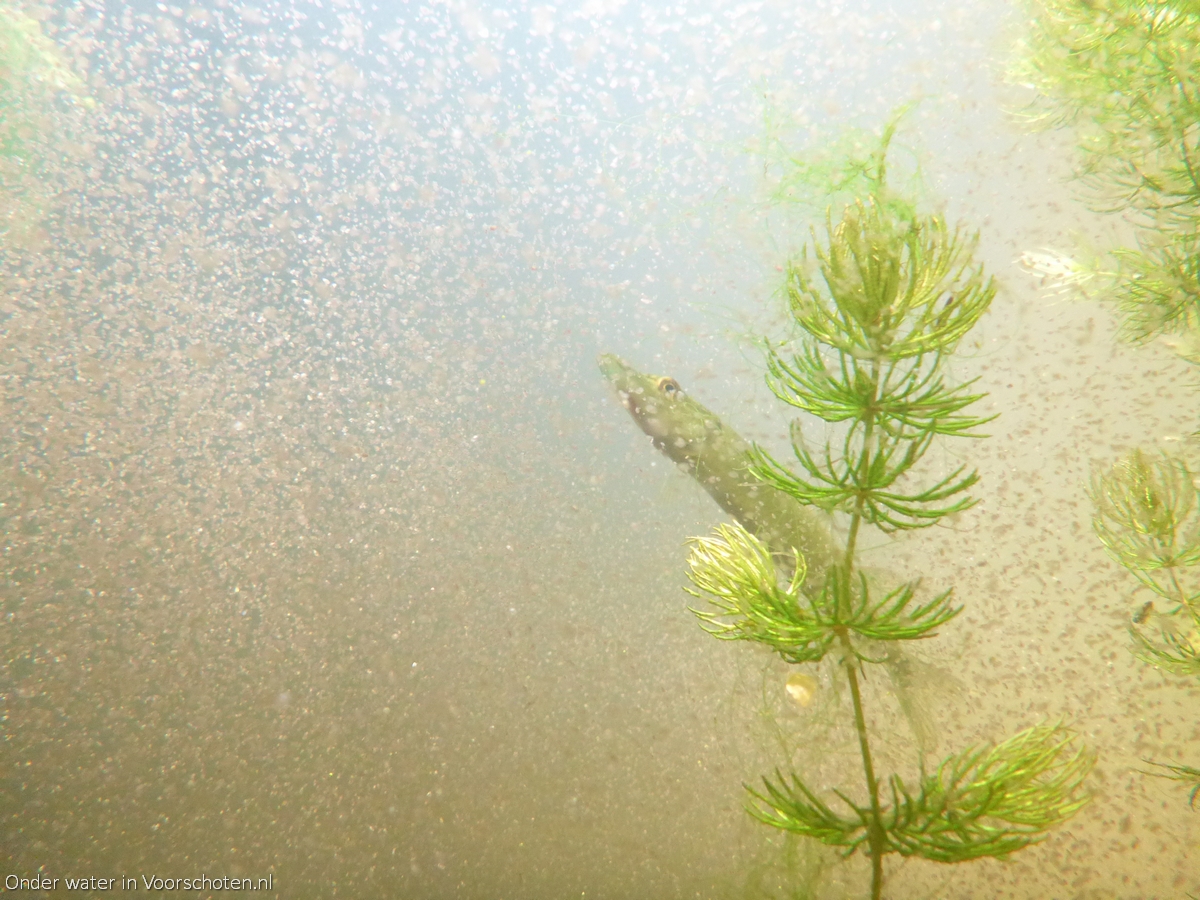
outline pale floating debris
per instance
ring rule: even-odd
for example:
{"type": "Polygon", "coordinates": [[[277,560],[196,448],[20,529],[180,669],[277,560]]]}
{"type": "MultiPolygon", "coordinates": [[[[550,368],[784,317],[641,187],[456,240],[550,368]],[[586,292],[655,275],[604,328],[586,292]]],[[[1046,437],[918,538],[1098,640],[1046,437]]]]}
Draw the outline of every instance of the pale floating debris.
{"type": "Polygon", "coordinates": [[[1183,335],[1163,335],[1158,338],[1159,342],[1183,359],[1194,363],[1200,361],[1200,340],[1195,335],[1185,334],[1183,335]]]}
{"type": "Polygon", "coordinates": [[[800,673],[794,673],[788,677],[786,684],[786,690],[793,700],[803,707],[809,706],[814,699],[819,686],[815,678],[809,675],[800,673]]]}
{"type": "Polygon", "coordinates": [[[1054,250],[1047,248],[1040,251],[1026,251],[1020,254],[1017,261],[1020,266],[1030,273],[1043,278],[1043,284],[1052,293],[1062,293],[1073,287],[1080,287],[1094,278],[1096,273],[1087,269],[1073,258],[1054,250]]]}

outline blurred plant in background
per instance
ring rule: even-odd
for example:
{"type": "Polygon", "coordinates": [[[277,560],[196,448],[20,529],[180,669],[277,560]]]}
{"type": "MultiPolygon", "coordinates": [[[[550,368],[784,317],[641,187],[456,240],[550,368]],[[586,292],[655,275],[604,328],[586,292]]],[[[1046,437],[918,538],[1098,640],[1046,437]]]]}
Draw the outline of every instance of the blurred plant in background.
{"type": "MultiPolygon", "coordinates": [[[[1160,337],[1189,363],[1200,366],[1200,53],[1200,4],[1186,0],[1028,0],[1028,30],[1017,52],[1012,79],[1037,91],[1038,98],[1025,113],[1039,127],[1072,127],[1078,137],[1079,171],[1089,204],[1097,210],[1123,213],[1137,228],[1136,246],[1113,249],[1102,259],[1080,262],[1051,254],[1025,254],[1026,266],[1066,287],[1075,286],[1117,304],[1125,338],[1139,343],[1160,337]]],[[[1093,480],[1094,526],[1109,553],[1158,598],[1141,606],[1130,625],[1135,656],[1173,675],[1200,678],[1200,620],[1196,577],[1200,554],[1196,475],[1182,459],[1133,452],[1093,480]]],[[[1192,785],[1191,799],[1200,791],[1200,771],[1187,766],[1154,764],[1170,773],[1153,773],[1192,785]]]]}
{"type": "Polygon", "coordinates": [[[1096,506],[1095,529],[1110,554],[1162,600],[1163,607],[1157,610],[1151,600],[1138,612],[1130,629],[1134,639],[1134,653],[1140,658],[1167,671],[1183,676],[1200,676],[1200,593],[1195,582],[1200,562],[1200,520],[1197,509],[1197,491],[1192,474],[1184,462],[1166,455],[1150,460],[1138,450],[1117,463],[1110,473],[1096,478],[1091,492],[1096,506]],[[1153,619],[1166,620],[1157,639],[1147,637],[1142,628],[1153,619]]]}
{"type": "MultiPolygon", "coordinates": [[[[1129,628],[1133,641],[1132,651],[1136,657],[1169,673],[1186,678],[1200,678],[1200,491],[1197,477],[1184,461],[1165,454],[1150,458],[1137,449],[1094,480],[1091,491],[1095,505],[1094,528],[1110,554],[1156,596],[1137,611],[1129,628]]],[[[1146,773],[1183,782],[1191,787],[1189,803],[1193,803],[1200,788],[1200,770],[1184,765],[1149,762],[1161,770],[1146,773]]]]}
{"type": "Polygon", "coordinates": [[[37,224],[44,200],[40,179],[45,156],[57,132],[54,113],[63,102],[86,108],[95,103],[87,94],[82,79],[70,68],[56,45],[44,34],[38,21],[25,13],[5,4],[0,4],[0,235],[18,239],[37,224]]]}
{"type": "Polygon", "coordinates": [[[915,154],[906,154],[898,163],[895,152],[910,149],[893,145],[893,138],[901,123],[917,103],[909,103],[893,112],[880,135],[867,129],[845,126],[818,144],[797,154],[786,137],[796,126],[770,104],[763,105],[763,137],[754,150],[754,157],[762,159],[763,172],[768,184],[765,199],[767,206],[788,208],[823,215],[827,206],[841,207],[871,193],[881,176],[888,179],[894,188],[876,197],[876,201],[885,203],[896,217],[911,219],[917,212],[910,198],[921,194],[923,187],[922,170],[915,154]]]}
{"type": "MultiPolygon", "coordinates": [[[[1078,136],[1079,171],[1090,204],[1097,210],[1126,212],[1139,229],[1137,247],[1112,250],[1110,264],[1090,267],[1107,280],[1106,295],[1118,303],[1127,337],[1139,342],[1164,334],[1193,335],[1200,326],[1200,111],[1200,62],[1194,50],[1200,43],[1200,5],[1184,0],[1151,3],[1146,0],[1031,0],[1028,32],[1017,54],[1012,79],[1036,90],[1040,98],[1024,112],[1031,123],[1044,128],[1071,126],[1078,136]]],[[[1191,362],[1200,362],[1191,341],[1181,347],[1191,362]]]]}

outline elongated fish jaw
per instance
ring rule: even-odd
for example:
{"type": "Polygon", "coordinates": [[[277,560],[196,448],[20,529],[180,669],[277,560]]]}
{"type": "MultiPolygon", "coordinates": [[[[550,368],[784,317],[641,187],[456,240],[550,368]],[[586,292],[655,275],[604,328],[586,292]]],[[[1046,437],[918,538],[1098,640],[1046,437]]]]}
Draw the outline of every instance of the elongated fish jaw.
{"type": "Polygon", "coordinates": [[[653,376],[644,375],[631,367],[618,357],[611,354],[603,354],[598,359],[599,368],[615,390],[621,403],[634,417],[645,430],[645,422],[657,413],[656,399],[656,385],[661,380],[653,376]]]}
{"type": "Polygon", "coordinates": [[[597,361],[601,372],[614,388],[619,392],[628,392],[632,390],[643,376],[614,354],[601,354],[597,361]]]}
{"type": "Polygon", "coordinates": [[[620,401],[644,433],[650,437],[656,447],[677,463],[694,468],[697,456],[714,430],[719,430],[719,422],[708,410],[687,396],[676,380],[667,376],[648,375],[639,372],[614,355],[605,353],[598,358],[599,369],[613,386],[620,401]]]}
{"type": "Polygon", "coordinates": [[[718,419],[709,411],[687,395],[672,377],[641,374],[615,356],[606,355],[599,358],[600,369],[616,390],[618,397],[640,429],[651,438],[653,445],[690,474],[694,474],[701,458],[712,439],[720,433],[721,427],[718,419]]]}

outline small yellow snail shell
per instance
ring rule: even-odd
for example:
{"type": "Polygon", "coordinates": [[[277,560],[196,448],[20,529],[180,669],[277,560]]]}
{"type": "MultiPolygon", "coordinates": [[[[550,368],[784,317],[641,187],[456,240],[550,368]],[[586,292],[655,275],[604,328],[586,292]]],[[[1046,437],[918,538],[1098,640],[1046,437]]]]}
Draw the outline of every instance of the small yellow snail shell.
{"type": "Polygon", "coordinates": [[[786,690],[793,700],[803,707],[809,706],[814,698],[818,689],[818,682],[811,676],[799,673],[794,673],[788,677],[786,684],[786,690]]]}

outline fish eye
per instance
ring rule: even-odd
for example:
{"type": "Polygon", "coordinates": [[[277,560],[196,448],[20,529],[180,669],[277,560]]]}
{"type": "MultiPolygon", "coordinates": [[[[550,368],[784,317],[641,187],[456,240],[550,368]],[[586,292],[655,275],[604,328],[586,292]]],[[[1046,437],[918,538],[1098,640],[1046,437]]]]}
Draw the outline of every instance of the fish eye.
{"type": "Polygon", "coordinates": [[[673,378],[667,377],[659,378],[658,385],[658,389],[668,397],[673,399],[678,393],[682,393],[681,387],[673,378]]]}

